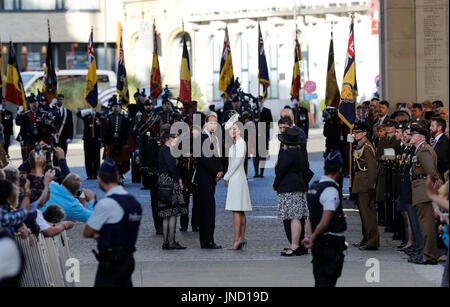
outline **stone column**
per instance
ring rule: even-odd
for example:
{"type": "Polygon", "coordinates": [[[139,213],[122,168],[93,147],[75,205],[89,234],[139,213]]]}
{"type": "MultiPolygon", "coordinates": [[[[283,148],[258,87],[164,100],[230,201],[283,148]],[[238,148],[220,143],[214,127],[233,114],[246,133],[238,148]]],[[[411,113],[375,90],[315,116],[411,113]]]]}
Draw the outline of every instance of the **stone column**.
{"type": "Polygon", "coordinates": [[[448,10],[449,4],[448,0],[398,0],[394,1],[380,0],[380,66],[381,88],[381,99],[385,99],[391,102],[391,108],[394,108],[396,102],[422,102],[426,100],[442,100],[445,106],[449,106],[449,91],[448,87],[449,69],[448,62],[449,50],[448,27],[449,29],[448,10]]]}

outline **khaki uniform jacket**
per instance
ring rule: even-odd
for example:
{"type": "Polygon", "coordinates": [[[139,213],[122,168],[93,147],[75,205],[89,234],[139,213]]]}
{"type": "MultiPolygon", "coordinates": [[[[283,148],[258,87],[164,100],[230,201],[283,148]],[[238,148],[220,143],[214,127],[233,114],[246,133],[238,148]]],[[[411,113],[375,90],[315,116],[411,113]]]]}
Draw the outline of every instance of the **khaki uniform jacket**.
{"type": "Polygon", "coordinates": [[[377,180],[377,163],[375,154],[375,150],[373,146],[367,138],[365,141],[359,144],[353,154],[354,162],[353,166],[355,174],[353,179],[352,186],[352,193],[367,193],[371,189],[375,189],[377,180]]]}
{"type": "Polygon", "coordinates": [[[426,187],[426,178],[422,178],[414,180],[412,179],[416,176],[430,175],[433,181],[439,180],[440,176],[437,167],[437,156],[433,149],[430,145],[423,141],[416,150],[415,154],[412,158],[411,178],[412,184],[412,199],[413,205],[415,205],[431,201],[427,194],[426,187]]]}

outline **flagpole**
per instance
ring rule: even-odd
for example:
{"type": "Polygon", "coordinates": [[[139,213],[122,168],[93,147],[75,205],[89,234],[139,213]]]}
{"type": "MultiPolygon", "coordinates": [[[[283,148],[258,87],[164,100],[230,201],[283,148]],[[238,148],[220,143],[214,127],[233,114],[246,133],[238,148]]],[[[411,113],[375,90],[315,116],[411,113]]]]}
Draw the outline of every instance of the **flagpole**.
{"type": "MultiPolygon", "coordinates": [[[[259,55],[260,49],[260,35],[262,35],[260,28],[260,25],[258,20],[258,39],[257,46],[258,58],[258,71],[260,67],[260,59],[259,55]]],[[[260,77],[258,72],[258,78],[257,82],[258,86],[258,98],[259,100],[260,92],[260,83],[259,79],[260,77]]],[[[258,110],[258,116],[259,114],[259,109],[258,110]]],[[[258,103],[258,108],[259,108],[259,104],[258,103]]]]}
{"type": "MultiPolygon", "coordinates": [[[[353,144],[354,143],[350,142],[349,151],[349,188],[349,194],[351,194],[352,184],[352,156],[353,144]]],[[[353,25],[354,19],[354,13],[351,13],[351,22],[353,25]]],[[[352,135],[353,128],[350,128],[350,134],[352,135]]],[[[355,98],[355,106],[356,104],[356,96],[355,98]]]]}

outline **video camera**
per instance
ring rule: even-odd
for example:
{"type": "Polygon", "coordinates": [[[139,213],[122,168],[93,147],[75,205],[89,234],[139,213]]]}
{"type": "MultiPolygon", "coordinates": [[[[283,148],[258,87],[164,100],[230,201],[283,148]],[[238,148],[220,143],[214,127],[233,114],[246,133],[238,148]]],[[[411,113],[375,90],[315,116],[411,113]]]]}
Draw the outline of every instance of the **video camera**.
{"type": "Polygon", "coordinates": [[[338,119],[338,109],[333,107],[328,107],[322,111],[322,119],[324,122],[333,121],[337,121],[338,119]]]}

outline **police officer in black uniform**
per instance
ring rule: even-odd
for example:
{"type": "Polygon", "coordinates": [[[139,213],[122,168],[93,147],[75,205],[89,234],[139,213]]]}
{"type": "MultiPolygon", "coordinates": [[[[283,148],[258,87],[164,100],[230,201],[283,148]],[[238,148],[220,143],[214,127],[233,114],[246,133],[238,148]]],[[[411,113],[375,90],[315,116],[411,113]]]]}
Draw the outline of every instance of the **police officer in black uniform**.
{"type": "Polygon", "coordinates": [[[97,240],[97,244],[98,252],[93,251],[99,263],[95,281],[95,287],[132,287],[132,282],[131,277],[135,267],[135,263],[133,255],[136,249],[135,247],[142,214],[142,208],[139,202],[122,187],[118,184],[120,176],[119,171],[115,163],[110,159],[106,159],[100,167],[98,179],[100,188],[106,193],[106,197],[97,203],[91,216],[87,222],[84,231],[85,238],[93,238],[97,240]]]}
{"type": "Polygon", "coordinates": [[[312,248],[313,264],[313,271],[316,287],[335,287],[337,280],[341,275],[343,267],[344,257],[343,251],[346,250],[346,246],[344,232],[347,228],[342,203],[342,199],[339,194],[339,188],[337,182],[342,175],[342,171],[343,159],[339,151],[335,150],[326,157],[324,170],[326,174],[318,181],[314,182],[308,192],[307,196],[312,234],[310,238],[305,238],[301,243],[307,248],[312,248]]]}
{"type": "Polygon", "coordinates": [[[101,115],[97,112],[91,109],[83,109],[76,112],[77,117],[83,120],[84,125],[83,134],[84,149],[85,167],[88,180],[96,179],[98,170],[100,166],[100,159],[101,137],[100,133],[101,121],[101,115]]]}

